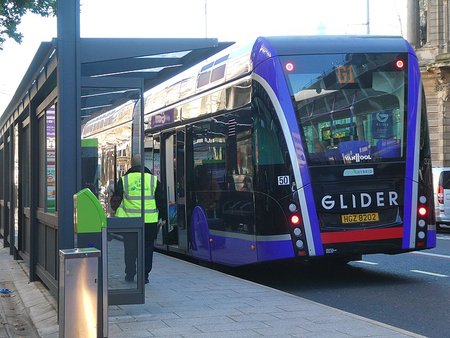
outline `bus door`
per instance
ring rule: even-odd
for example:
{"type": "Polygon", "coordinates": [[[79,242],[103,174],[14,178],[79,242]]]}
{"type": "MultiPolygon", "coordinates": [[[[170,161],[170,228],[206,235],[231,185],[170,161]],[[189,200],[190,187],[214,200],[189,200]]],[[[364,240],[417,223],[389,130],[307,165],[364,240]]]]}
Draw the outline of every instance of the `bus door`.
{"type": "Polygon", "coordinates": [[[167,222],[164,228],[164,243],[168,245],[170,250],[186,253],[188,248],[186,220],[185,178],[185,132],[183,128],[176,131],[168,133],[163,135],[163,150],[164,158],[162,159],[163,167],[161,173],[161,182],[164,186],[167,206],[167,222]]]}
{"type": "Polygon", "coordinates": [[[190,225],[192,256],[198,258],[228,265],[239,264],[249,264],[257,261],[254,199],[253,176],[252,143],[251,130],[253,125],[250,110],[245,109],[196,122],[189,131],[188,146],[188,158],[186,162],[187,171],[191,176],[188,182],[191,201],[188,205],[190,225]]]}

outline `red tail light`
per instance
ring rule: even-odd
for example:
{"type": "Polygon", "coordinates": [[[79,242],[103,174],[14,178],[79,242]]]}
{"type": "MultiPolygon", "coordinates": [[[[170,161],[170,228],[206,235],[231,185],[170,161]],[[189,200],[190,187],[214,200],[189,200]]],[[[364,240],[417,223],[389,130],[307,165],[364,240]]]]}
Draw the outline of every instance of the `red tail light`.
{"type": "Polygon", "coordinates": [[[444,190],[442,185],[439,185],[438,187],[438,191],[437,195],[439,204],[444,204],[444,190]]]}
{"type": "Polygon", "coordinates": [[[300,222],[300,217],[297,215],[295,214],[291,216],[291,224],[294,225],[298,225],[300,222]]]}
{"type": "Polygon", "coordinates": [[[420,207],[418,210],[419,215],[421,216],[425,216],[427,213],[427,209],[424,207],[420,207]]]}

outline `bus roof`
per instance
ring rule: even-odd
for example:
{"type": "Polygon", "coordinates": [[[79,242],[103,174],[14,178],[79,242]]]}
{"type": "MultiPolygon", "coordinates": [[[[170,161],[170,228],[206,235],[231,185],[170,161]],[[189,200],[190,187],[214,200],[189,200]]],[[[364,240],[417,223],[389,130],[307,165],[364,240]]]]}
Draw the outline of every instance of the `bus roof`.
{"type": "MultiPolygon", "coordinates": [[[[236,43],[205,59],[201,62],[152,88],[144,93],[145,109],[145,114],[156,113],[161,109],[165,109],[175,103],[239,78],[246,76],[260,62],[273,56],[300,54],[363,53],[401,53],[413,50],[406,40],[399,36],[375,36],[365,35],[357,36],[348,35],[338,36],[324,35],[322,36],[285,36],[259,37],[255,40],[244,43],[236,43]]],[[[103,115],[94,122],[101,124],[100,120],[104,119],[107,115],[103,115]]],[[[93,124],[93,120],[87,124],[93,124]]]]}
{"type": "Polygon", "coordinates": [[[367,35],[357,36],[324,36],[287,36],[259,37],[252,42],[234,44],[209,57],[191,68],[173,78],[146,92],[146,113],[158,110],[175,102],[218,86],[226,82],[234,80],[249,74],[256,65],[264,60],[273,56],[299,54],[363,53],[372,53],[407,52],[413,49],[401,36],[371,36],[367,35]],[[219,76],[214,76],[210,74],[222,74],[219,76]]]}
{"type": "Polygon", "coordinates": [[[300,36],[270,37],[262,38],[269,42],[272,47],[276,50],[278,55],[303,54],[341,53],[378,53],[401,52],[408,52],[410,47],[406,40],[399,36],[372,36],[368,35],[358,36],[342,36],[323,35],[319,36],[300,36]]]}

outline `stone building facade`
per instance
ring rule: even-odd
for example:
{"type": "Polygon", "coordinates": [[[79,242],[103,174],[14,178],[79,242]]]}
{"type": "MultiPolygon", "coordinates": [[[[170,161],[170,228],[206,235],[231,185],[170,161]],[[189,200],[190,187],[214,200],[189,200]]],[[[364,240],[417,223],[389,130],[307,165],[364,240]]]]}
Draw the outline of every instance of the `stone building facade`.
{"type": "Polygon", "coordinates": [[[408,40],[415,47],[421,67],[421,73],[426,96],[432,153],[433,166],[450,166],[450,0],[408,0],[408,40]]]}

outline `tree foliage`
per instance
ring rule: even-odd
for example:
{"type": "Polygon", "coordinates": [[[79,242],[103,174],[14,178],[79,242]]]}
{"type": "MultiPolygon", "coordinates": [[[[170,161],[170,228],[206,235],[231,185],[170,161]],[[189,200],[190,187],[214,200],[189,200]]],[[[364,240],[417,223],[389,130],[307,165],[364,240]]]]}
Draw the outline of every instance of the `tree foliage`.
{"type": "Polygon", "coordinates": [[[11,38],[20,44],[24,35],[18,31],[18,26],[20,25],[22,17],[28,12],[41,15],[41,16],[46,17],[51,16],[56,14],[56,4],[57,0],[0,0],[0,51],[3,44],[7,38],[11,38]]]}

